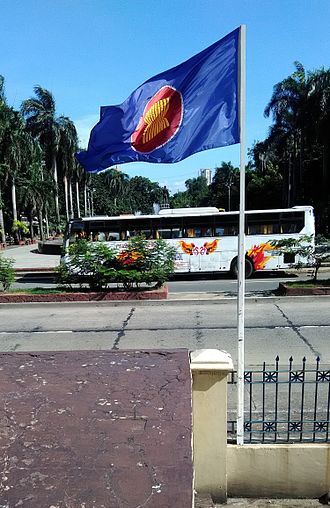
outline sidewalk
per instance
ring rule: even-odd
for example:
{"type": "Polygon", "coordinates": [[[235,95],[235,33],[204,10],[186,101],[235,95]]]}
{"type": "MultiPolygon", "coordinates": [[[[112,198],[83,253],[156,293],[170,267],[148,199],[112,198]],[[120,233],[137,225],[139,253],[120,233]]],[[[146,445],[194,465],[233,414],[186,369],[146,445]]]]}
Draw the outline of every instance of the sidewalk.
{"type": "Polygon", "coordinates": [[[24,268],[28,271],[40,271],[51,270],[58,266],[60,261],[60,255],[40,254],[38,251],[38,247],[36,243],[32,245],[16,246],[11,246],[0,252],[4,255],[9,258],[13,258],[15,261],[14,267],[16,270],[23,271],[24,268]]]}

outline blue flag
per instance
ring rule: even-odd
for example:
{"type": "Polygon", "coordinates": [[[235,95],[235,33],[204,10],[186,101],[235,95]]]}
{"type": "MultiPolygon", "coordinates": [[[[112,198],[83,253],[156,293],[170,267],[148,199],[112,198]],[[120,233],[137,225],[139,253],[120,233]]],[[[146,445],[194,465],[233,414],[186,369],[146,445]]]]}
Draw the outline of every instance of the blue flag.
{"type": "Polygon", "coordinates": [[[139,161],[154,163],[172,163],[180,161],[197,152],[223,146],[239,143],[238,92],[238,64],[239,28],[183,63],[148,80],[134,91],[122,105],[101,107],[100,120],[92,130],[87,151],[82,151],[75,155],[86,171],[96,173],[118,164],[139,161]]]}

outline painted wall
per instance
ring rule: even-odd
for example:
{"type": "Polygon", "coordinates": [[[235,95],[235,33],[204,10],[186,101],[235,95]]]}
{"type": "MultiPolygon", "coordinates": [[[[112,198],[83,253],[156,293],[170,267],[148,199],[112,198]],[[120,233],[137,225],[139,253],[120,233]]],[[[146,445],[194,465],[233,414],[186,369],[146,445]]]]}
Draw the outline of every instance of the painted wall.
{"type": "Polygon", "coordinates": [[[227,445],[227,480],[228,496],[237,497],[271,497],[294,498],[316,498],[330,491],[330,444],[305,443],[307,444],[246,445],[242,446],[232,445],[227,445]]]}

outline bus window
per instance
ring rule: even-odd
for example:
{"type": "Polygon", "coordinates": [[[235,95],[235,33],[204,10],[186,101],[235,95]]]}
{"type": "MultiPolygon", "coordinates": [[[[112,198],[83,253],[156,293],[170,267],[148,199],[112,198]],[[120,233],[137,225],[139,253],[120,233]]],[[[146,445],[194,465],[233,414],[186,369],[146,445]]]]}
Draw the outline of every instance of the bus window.
{"type": "Polygon", "coordinates": [[[86,234],[84,228],[84,224],[82,223],[72,223],[70,229],[69,240],[69,244],[75,243],[77,240],[82,239],[86,237],[86,234]]]}
{"type": "Polygon", "coordinates": [[[216,227],[215,230],[215,236],[223,236],[224,234],[224,228],[220,227],[216,227]]]}
{"type": "Polygon", "coordinates": [[[181,238],[183,237],[183,233],[181,228],[173,228],[172,231],[172,238],[181,238]]]}
{"type": "Polygon", "coordinates": [[[283,213],[283,215],[281,219],[281,233],[287,234],[288,233],[298,233],[303,229],[304,225],[304,218],[302,214],[294,214],[294,216],[290,216],[288,213],[286,217],[283,213]]]}
{"type": "Polygon", "coordinates": [[[231,215],[226,215],[218,217],[215,217],[215,230],[216,236],[237,236],[238,232],[238,215],[230,214],[231,215]]]}
{"type": "Polygon", "coordinates": [[[119,233],[117,232],[109,231],[108,234],[108,241],[117,241],[121,238],[119,238],[119,233]]]}
{"type": "Polygon", "coordinates": [[[171,229],[159,229],[158,232],[159,238],[164,239],[171,239],[172,237],[171,229]]]}
{"type": "Polygon", "coordinates": [[[208,227],[204,228],[201,228],[201,236],[204,237],[209,237],[214,236],[213,233],[212,229],[211,227],[207,228],[208,227]]]}

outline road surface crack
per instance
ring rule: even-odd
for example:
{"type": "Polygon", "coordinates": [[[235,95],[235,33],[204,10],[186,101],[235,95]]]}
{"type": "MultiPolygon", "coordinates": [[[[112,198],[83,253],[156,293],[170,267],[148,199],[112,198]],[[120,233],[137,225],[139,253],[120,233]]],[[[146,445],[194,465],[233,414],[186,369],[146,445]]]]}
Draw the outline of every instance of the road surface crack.
{"type": "Polygon", "coordinates": [[[296,326],[279,306],[278,304],[275,304],[275,306],[286,320],[290,327],[296,334],[307,346],[312,352],[315,356],[317,356],[321,357],[321,353],[314,348],[308,340],[301,332],[299,328],[296,326]]]}
{"type": "Polygon", "coordinates": [[[125,336],[125,329],[127,328],[128,324],[134,313],[136,309],[133,306],[130,311],[126,319],[127,320],[124,320],[122,327],[117,336],[112,347],[112,350],[119,350],[119,343],[121,339],[121,338],[125,336]]]}

